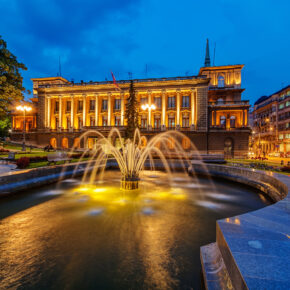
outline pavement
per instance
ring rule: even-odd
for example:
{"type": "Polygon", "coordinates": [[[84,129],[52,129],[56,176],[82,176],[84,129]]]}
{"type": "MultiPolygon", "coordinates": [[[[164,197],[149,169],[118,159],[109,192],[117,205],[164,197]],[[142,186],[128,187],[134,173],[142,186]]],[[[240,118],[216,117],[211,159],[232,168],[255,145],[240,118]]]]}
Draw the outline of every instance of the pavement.
{"type": "Polygon", "coordinates": [[[15,164],[0,164],[0,174],[3,174],[12,170],[16,169],[17,165],[15,164]]]}

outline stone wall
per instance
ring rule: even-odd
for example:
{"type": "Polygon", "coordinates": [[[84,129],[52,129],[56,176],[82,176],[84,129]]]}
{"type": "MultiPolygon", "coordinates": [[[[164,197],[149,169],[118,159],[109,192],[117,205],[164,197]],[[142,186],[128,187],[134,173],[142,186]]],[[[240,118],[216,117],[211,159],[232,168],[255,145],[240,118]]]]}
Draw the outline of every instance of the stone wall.
{"type": "Polygon", "coordinates": [[[197,90],[197,94],[196,98],[197,104],[196,103],[197,109],[197,130],[200,131],[207,131],[208,127],[208,87],[198,87],[197,90]]]}

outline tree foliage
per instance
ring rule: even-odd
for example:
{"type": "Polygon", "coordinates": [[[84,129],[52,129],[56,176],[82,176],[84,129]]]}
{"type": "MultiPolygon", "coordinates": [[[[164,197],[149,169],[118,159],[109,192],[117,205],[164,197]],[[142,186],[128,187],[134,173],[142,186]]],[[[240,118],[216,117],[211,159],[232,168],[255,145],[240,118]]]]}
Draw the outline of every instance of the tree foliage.
{"type": "Polygon", "coordinates": [[[127,122],[126,133],[126,138],[128,138],[132,139],[134,135],[136,128],[139,128],[139,110],[137,98],[135,92],[134,84],[132,80],[131,82],[129,92],[129,97],[127,101],[125,114],[125,118],[127,122]]]}
{"type": "Polygon", "coordinates": [[[6,116],[5,118],[5,116],[0,118],[0,137],[4,137],[8,136],[8,132],[11,127],[11,121],[10,117],[6,116]]]}
{"type": "Polygon", "coordinates": [[[0,35],[0,116],[1,118],[7,114],[10,108],[10,104],[14,101],[18,101],[23,99],[23,93],[25,89],[22,84],[23,80],[19,70],[28,70],[23,63],[18,62],[16,56],[11,53],[7,48],[7,45],[0,35]]]}

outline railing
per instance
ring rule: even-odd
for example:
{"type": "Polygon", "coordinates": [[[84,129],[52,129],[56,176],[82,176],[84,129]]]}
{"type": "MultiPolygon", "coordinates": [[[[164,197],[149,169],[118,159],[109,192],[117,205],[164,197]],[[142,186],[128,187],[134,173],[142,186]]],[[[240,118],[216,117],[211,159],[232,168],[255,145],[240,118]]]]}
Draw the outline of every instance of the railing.
{"type": "Polygon", "coordinates": [[[210,129],[219,130],[233,131],[234,130],[250,130],[251,128],[247,126],[235,127],[227,128],[224,126],[210,126],[210,129]]]}
{"type": "Polygon", "coordinates": [[[247,100],[245,101],[221,101],[209,102],[209,105],[212,106],[228,106],[237,105],[235,106],[244,105],[242,106],[246,105],[249,105],[249,101],[247,100]]]}
{"type": "MultiPolygon", "coordinates": [[[[107,81],[95,82],[92,81],[88,82],[83,82],[77,83],[71,82],[64,84],[52,84],[40,85],[37,87],[42,88],[61,87],[69,87],[78,86],[97,85],[101,85],[112,84],[113,86],[114,82],[112,81],[107,81]]],[[[204,79],[207,77],[202,75],[203,76],[189,76],[177,77],[157,78],[141,79],[137,79],[131,80],[135,83],[149,82],[162,81],[188,80],[195,79],[204,79]]],[[[132,81],[130,80],[120,80],[115,82],[118,84],[128,84],[132,81]]]]}

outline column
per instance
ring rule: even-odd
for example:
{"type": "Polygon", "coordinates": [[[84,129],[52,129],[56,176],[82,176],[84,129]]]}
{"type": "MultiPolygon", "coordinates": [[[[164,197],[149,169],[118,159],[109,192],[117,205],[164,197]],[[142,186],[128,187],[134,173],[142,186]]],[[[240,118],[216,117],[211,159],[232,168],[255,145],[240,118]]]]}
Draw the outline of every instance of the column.
{"type": "Polygon", "coordinates": [[[99,101],[98,94],[95,94],[95,126],[99,126],[99,101]]]}
{"type": "Polygon", "coordinates": [[[59,96],[59,127],[61,130],[62,126],[62,98],[63,97],[59,96]]]}
{"type": "Polygon", "coordinates": [[[50,128],[51,126],[51,97],[48,97],[48,98],[47,102],[48,100],[47,114],[48,114],[47,127],[50,128]]]}
{"type": "Polygon", "coordinates": [[[151,107],[151,90],[149,90],[147,91],[148,99],[148,106],[149,104],[148,113],[148,124],[147,126],[148,130],[152,130],[151,119],[151,113],[152,111],[150,107],[151,107]]]}
{"type": "Polygon", "coordinates": [[[111,93],[108,93],[108,126],[111,126],[111,93]]]}
{"type": "Polygon", "coordinates": [[[196,113],[196,106],[195,95],[195,91],[193,88],[191,91],[191,122],[190,126],[191,130],[194,130],[195,129],[196,121],[195,123],[196,119],[195,121],[196,115],[195,117],[196,113]]]}
{"type": "Polygon", "coordinates": [[[87,126],[86,125],[86,96],[87,95],[83,94],[83,127],[87,126]]]}
{"type": "Polygon", "coordinates": [[[242,125],[244,128],[245,124],[245,113],[243,109],[242,114],[242,125]]]}
{"type": "Polygon", "coordinates": [[[125,108],[124,104],[125,106],[124,97],[124,93],[121,93],[121,126],[124,126],[124,115],[125,113],[124,106],[125,108]]]}
{"type": "Polygon", "coordinates": [[[162,90],[162,115],[161,126],[161,130],[164,131],[166,130],[166,122],[165,124],[166,120],[166,90],[162,90]]]}
{"type": "Polygon", "coordinates": [[[216,126],[216,110],[212,111],[214,112],[214,121],[213,125],[216,126]]]}
{"type": "Polygon", "coordinates": [[[176,129],[180,129],[180,89],[177,89],[176,92],[176,129]]]}
{"type": "Polygon", "coordinates": [[[48,100],[47,96],[44,97],[45,105],[45,114],[44,114],[45,116],[44,125],[46,129],[48,126],[48,100]]]}
{"type": "MultiPolygon", "coordinates": [[[[74,98],[72,94],[71,96],[71,117],[70,115],[71,119],[71,128],[74,129],[74,98]]],[[[69,127],[68,129],[70,129],[69,127]]]]}

